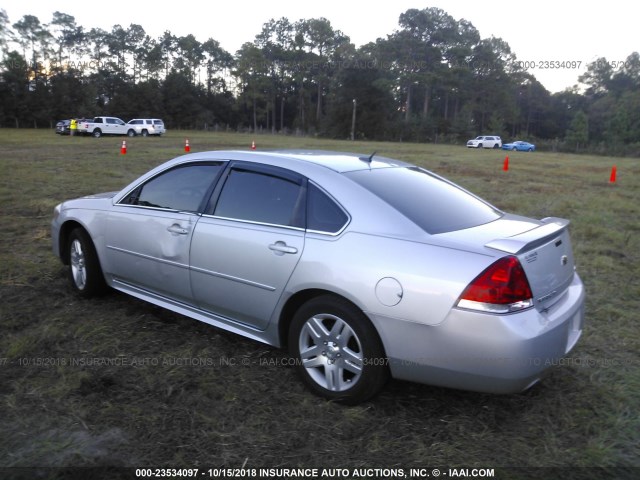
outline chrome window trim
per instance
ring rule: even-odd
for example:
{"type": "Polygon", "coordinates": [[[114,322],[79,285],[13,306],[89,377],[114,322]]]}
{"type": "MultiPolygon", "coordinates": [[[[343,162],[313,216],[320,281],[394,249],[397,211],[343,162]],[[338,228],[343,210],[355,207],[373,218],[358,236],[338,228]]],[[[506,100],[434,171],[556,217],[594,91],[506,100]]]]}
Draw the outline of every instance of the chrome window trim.
{"type": "Polygon", "coordinates": [[[234,218],[228,217],[219,216],[208,214],[203,214],[200,216],[207,218],[215,219],[254,225],[275,228],[280,228],[295,231],[305,232],[306,230],[304,228],[291,226],[254,221],[234,218]]]}
{"type": "Polygon", "coordinates": [[[202,216],[200,212],[196,211],[186,210],[180,210],[162,207],[156,207],[141,205],[134,205],[119,203],[115,206],[122,207],[144,209],[163,212],[172,213],[187,214],[191,215],[202,216]]]}
{"type": "Polygon", "coordinates": [[[309,229],[305,230],[307,232],[305,233],[320,235],[332,237],[336,237],[340,235],[345,230],[348,225],[348,222],[342,229],[335,233],[328,232],[316,230],[309,229]]]}

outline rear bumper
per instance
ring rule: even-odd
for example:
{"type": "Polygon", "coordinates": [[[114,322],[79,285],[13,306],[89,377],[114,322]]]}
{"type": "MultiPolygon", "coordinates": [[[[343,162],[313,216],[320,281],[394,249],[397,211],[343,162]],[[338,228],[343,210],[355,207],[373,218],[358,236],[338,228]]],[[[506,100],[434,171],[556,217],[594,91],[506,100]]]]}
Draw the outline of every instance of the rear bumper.
{"type": "Polygon", "coordinates": [[[494,315],[453,309],[442,324],[432,326],[393,318],[370,315],[383,341],[393,378],[440,386],[492,393],[513,393],[525,390],[540,380],[549,368],[560,363],[560,359],[570,352],[579,339],[583,327],[585,294],[583,285],[577,273],[572,283],[557,303],[546,312],[540,312],[533,308],[516,314],[494,315]]]}

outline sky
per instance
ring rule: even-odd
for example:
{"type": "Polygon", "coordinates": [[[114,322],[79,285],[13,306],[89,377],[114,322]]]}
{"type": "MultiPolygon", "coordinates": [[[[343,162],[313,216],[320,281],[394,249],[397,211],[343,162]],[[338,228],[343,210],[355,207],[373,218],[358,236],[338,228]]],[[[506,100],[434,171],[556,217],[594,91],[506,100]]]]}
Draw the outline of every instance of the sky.
{"type": "Polygon", "coordinates": [[[611,62],[623,62],[633,51],[640,51],[640,37],[638,30],[640,3],[634,0],[610,0],[606,2],[573,2],[566,0],[535,0],[526,2],[462,0],[395,0],[384,2],[345,0],[293,1],[289,0],[199,1],[186,0],[173,2],[145,1],[76,1],[62,3],[45,0],[33,0],[16,2],[0,7],[6,11],[11,25],[27,14],[37,16],[42,23],[49,23],[55,10],[74,16],[77,24],[88,30],[96,26],[109,31],[117,23],[126,28],[131,24],[140,24],[149,36],[157,38],[166,30],[177,36],[192,34],[201,42],[213,37],[226,50],[234,54],[243,43],[252,41],[269,19],[285,17],[292,21],[323,17],[328,19],[334,28],[342,31],[357,46],[385,37],[398,28],[398,16],[410,8],[439,7],[457,20],[466,19],[478,29],[482,38],[499,37],[508,43],[520,62],[552,93],[574,86],[588,64],[602,57],[611,62]]]}

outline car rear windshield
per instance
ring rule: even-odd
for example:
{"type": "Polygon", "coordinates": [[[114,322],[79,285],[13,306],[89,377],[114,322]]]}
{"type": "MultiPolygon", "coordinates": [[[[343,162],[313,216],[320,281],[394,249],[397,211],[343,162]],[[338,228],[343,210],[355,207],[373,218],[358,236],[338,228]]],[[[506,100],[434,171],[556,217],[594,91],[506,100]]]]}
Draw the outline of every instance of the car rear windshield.
{"type": "Polygon", "coordinates": [[[503,213],[461,188],[418,167],[400,167],[353,171],[346,173],[347,176],[379,197],[430,234],[435,234],[464,229],[488,223],[501,217],[503,213]]]}

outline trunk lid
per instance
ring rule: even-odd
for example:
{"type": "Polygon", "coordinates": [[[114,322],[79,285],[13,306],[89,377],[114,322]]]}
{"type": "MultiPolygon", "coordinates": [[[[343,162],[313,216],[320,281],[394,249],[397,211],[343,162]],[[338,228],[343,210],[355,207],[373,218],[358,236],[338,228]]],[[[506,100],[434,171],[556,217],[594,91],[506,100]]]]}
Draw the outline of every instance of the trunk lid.
{"type": "Polygon", "coordinates": [[[495,239],[486,243],[485,247],[517,256],[527,276],[534,298],[534,304],[539,311],[547,309],[560,299],[562,294],[572,282],[574,275],[574,259],[568,229],[569,221],[561,218],[550,217],[541,220],[539,226],[515,235],[495,239]]]}

